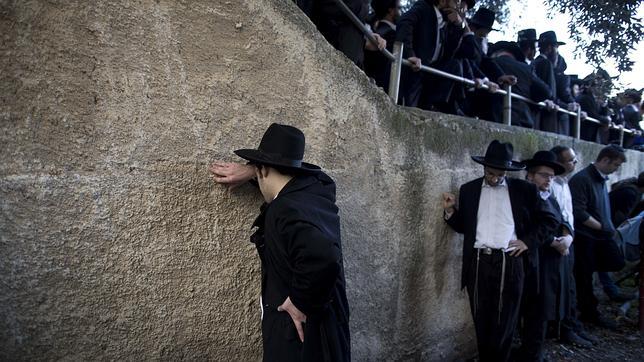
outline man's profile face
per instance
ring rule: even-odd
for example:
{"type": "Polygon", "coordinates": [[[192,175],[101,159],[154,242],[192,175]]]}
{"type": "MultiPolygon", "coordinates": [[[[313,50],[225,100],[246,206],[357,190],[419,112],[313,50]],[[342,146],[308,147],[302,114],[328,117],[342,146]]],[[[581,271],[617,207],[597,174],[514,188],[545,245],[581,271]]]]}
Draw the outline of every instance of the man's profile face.
{"type": "Polygon", "coordinates": [[[571,149],[567,149],[561,153],[560,158],[559,160],[561,165],[565,168],[565,174],[569,174],[573,172],[578,162],[575,152],[571,149]]]}
{"type": "Polygon", "coordinates": [[[621,159],[617,159],[611,160],[608,158],[603,158],[599,163],[600,168],[599,166],[601,172],[607,175],[617,171],[623,162],[621,159]]]}
{"type": "Polygon", "coordinates": [[[505,178],[506,174],[506,171],[504,170],[495,169],[490,167],[485,166],[484,169],[484,177],[485,181],[488,185],[493,187],[497,186],[502,183],[505,178]]]}

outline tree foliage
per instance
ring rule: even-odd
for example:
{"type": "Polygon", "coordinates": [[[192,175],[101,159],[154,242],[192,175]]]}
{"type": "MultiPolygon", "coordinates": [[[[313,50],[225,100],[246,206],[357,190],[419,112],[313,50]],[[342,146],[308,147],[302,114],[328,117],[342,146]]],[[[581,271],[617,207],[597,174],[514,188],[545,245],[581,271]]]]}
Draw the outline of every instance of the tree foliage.
{"type": "Polygon", "coordinates": [[[631,70],[634,63],[630,58],[629,54],[634,47],[638,43],[644,32],[642,24],[642,19],[637,17],[638,8],[642,4],[642,0],[622,0],[616,1],[594,0],[545,0],[552,10],[566,13],[571,17],[568,26],[571,37],[585,52],[589,62],[600,67],[608,57],[616,61],[619,72],[631,70]]]}
{"type": "MultiPolygon", "coordinates": [[[[620,72],[630,71],[634,63],[630,54],[644,33],[642,19],[637,16],[638,7],[642,5],[642,0],[543,0],[551,11],[566,13],[570,18],[568,26],[571,37],[586,55],[588,62],[598,67],[602,65],[609,59],[614,60],[620,72]]],[[[511,15],[508,6],[509,0],[478,0],[474,9],[481,7],[486,7],[497,12],[497,21],[501,24],[505,24],[511,15]]],[[[416,0],[402,0],[403,10],[408,9],[416,0]]],[[[519,0],[524,3],[531,0],[519,0]]]]}

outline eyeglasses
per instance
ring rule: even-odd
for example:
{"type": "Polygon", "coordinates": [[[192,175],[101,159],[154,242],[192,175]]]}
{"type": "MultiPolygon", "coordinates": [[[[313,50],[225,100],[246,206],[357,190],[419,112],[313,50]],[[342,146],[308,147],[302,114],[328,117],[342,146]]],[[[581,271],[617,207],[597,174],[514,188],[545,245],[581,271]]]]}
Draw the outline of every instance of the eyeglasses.
{"type": "Polygon", "coordinates": [[[564,161],[564,163],[568,163],[577,164],[578,162],[577,158],[572,158],[574,159],[564,161]]]}
{"type": "Polygon", "coordinates": [[[535,174],[547,179],[554,179],[556,175],[543,172],[537,172],[535,174]]]}

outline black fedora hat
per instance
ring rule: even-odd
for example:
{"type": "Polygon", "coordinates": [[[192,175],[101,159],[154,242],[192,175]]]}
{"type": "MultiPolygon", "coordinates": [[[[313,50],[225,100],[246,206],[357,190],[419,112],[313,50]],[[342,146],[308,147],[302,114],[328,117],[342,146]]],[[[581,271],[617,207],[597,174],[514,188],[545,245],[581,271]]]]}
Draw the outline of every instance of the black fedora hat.
{"type": "Polygon", "coordinates": [[[502,51],[506,51],[512,54],[515,59],[520,62],[525,62],[525,55],[521,50],[516,42],[504,41],[499,41],[489,46],[488,55],[492,55],[497,52],[502,51]]]}
{"type": "Polygon", "coordinates": [[[484,156],[472,156],[473,160],[478,163],[495,169],[510,171],[517,171],[522,170],[526,167],[523,163],[512,160],[513,154],[513,147],[511,143],[502,143],[497,140],[493,140],[489,145],[484,156]]]}
{"type": "Polygon", "coordinates": [[[551,44],[560,45],[564,45],[567,43],[561,42],[560,43],[557,39],[556,33],[553,31],[547,31],[541,34],[540,35],[538,41],[541,44],[551,44]]]}
{"type": "Polygon", "coordinates": [[[531,159],[525,160],[523,162],[528,169],[538,166],[544,166],[552,168],[556,176],[564,173],[565,169],[562,165],[557,162],[557,158],[555,154],[550,151],[542,150],[535,153],[531,159]]]}
{"type": "Polygon", "coordinates": [[[295,127],[273,123],[268,128],[265,132],[257,149],[245,149],[235,150],[234,153],[250,162],[269,166],[273,166],[297,173],[315,173],[321,171],[320,167],[302,161],[305,147],[305,137],[302,131],[295,127]]]}
{"type": "Polygon", "coordinates": [[[495,20],[495,12],[489,9],[485,8],[479,8],[476,12],[468,22],[482,28],[487,28],[495,31],[498,30],[493,28],[493,24],[495,20]]]}
{"type": "Polygon", "coordinates": [[[519,31],[518,34],[517,42],[521,42],[525,41],[526,42],[531,42],[529,41],[535,42],[537,41],[537,37],[536,30],[532,28],[528,28],[530,29],[524,29],[519,31]]]}

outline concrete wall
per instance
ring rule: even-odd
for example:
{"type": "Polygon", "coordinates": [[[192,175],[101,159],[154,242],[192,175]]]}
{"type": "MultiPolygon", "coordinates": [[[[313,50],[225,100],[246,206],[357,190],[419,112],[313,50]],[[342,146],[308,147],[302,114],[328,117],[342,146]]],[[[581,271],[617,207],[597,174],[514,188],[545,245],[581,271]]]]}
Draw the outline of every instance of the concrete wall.
{"type": "MultiPolygon", "coordinates": [[[[297,125],[307,134],[307,160],[321,165],[337,180],[349,298],[352,309],[352,339],[354,360],[434,360],[466,356],[475,349],[466,295],[458,289],[461,239],[441,222],[440,194],[482,173],[469,156],[482,154],[492,138],[515,142],[519,158],[558,143],[573,144],[569,139],[472,120],[395,107],[357,68],[327,44],[311,24],[289,0],[202,1],[0,1],[0,360],[109,360],[162,359],[258,360],[261,356],[258,303],[259,263],[247,236],[261,198],[248,186],[231,193],[211,182],[206,168],[213,159],[235,160],[232,149],[256,146],[266,126],[275,121],[297,125]]],[[[643,160],[639,154],[628,154],[631,159],[617,177],[636,175],[643,160]]],[[[584,142],[574,144],[586,163],[597,153],[598,147],[584,142]]]]}

